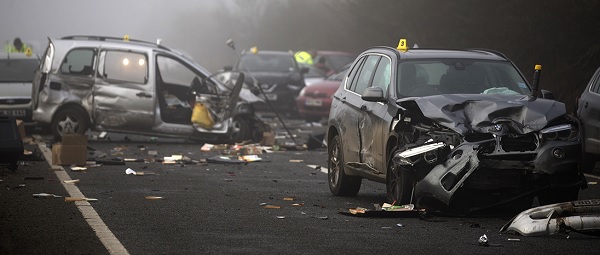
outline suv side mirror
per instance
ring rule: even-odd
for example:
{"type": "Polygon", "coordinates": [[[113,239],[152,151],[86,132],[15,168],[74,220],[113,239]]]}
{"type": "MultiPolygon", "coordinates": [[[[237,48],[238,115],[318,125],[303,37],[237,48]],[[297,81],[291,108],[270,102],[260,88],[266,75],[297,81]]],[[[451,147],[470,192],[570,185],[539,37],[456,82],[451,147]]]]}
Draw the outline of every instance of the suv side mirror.
{"type": "Polygon", "coordinates": [[[370,87],[366,88],[364,92],[362,93],[361,98],[366,101],[373,102],[384,102],[388,100],[384,97],[384,93],[382,88],[375,86],[372,87],[370,87]]]}
{"type": "Polygon", "coordinates": [[[555,100],[555,96],[554,96],[553,92],[550,92],[552,91],[542,89],[540,92],[541,92],[541,97],[545,99],[548,99],[555,100]]]}

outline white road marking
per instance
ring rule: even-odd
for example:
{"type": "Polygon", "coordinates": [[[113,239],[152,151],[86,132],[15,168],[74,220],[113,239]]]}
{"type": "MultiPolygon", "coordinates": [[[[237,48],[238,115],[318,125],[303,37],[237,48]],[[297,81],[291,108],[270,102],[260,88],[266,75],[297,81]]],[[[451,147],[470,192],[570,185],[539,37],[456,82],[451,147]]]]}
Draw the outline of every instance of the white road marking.
{"type": "MultiPolygon", "coordinates": [[[[88,201],[76,201],[75,204],[93,230],[104,245],[110,254],[127,255],[130,254],[121,243],[108,228],[88,201]]],[[[68,193],[70,197],[85,197],[76,185],[68,184],[63,181],[67,181],[72,180],[65,169],[63,167],[56,165],[52,165],[52,152],[46,145],[40,137],[36,136],[35,138],[38,142],[39,147],[47,161],[52,167],[52,169],[59,169],[62,171],[54,171],[61,183],[68,193]]]]}

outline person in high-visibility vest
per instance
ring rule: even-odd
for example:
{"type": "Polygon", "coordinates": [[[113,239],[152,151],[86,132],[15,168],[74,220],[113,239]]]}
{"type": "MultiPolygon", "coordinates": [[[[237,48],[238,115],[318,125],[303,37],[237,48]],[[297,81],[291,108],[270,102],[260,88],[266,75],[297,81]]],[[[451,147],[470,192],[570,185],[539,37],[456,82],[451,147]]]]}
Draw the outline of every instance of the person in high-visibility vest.
{"type": "Polygon", "coordinates": [[[5,47],[5,51],[8,52],[26,52],[26,51],[28,47],[25,43],[23,43],[19,37],[16,37],[13,42],[13,44],[6,45],[5,47]]]}
{"type": "Polygon", "coordinates": [[[298,63],[302,63],[310,65],[313,65],[313,61],[312,56],[309,52],[305,51],[298,51],[300,52],[296,52],[294,55],[295,58],[298,63]]]}

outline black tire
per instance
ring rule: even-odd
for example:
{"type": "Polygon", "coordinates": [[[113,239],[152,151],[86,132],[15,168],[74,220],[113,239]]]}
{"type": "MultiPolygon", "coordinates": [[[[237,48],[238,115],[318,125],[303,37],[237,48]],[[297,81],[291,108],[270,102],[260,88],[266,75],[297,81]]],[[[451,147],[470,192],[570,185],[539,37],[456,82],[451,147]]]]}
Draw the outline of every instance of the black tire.
{"type": "Polygon", "coordinates": [[[397,150],[390,154],[388,161],[386,180],[386,191],[388,202],[397,205],[402,205],[411,203],[412,193],[412,183],[409,177],[408,171],[397,166],[392,162],[393,155],[395,154],[397,150]]]}
{"type": "Polygon", "coordinates": [[[232,133],[231,138],[233,142],[240,142],[252,139],[252,126],[246,118],[239,116],[237,116],[233,118],[232,127],[232,133]]]}
{"type": "Polygon", "coordinates": [[[67,108],[61,110],[54,115],[51,125],[51,130],[53,134],[56,138],[62,137],[62,134],[84,134],[88,129],[88,121],[86,118],[87,114],[82,110],[75,108],[67,108]]]}
{"type": "Polygon", "coordinates": [[[336,135],[329,144],[328,149],[328,182],[331,193],[336,196],[356,196],[360,190],[362,178],[357,176],[349,176],[344,171],[342,147],[339,135],[336,135]]]}

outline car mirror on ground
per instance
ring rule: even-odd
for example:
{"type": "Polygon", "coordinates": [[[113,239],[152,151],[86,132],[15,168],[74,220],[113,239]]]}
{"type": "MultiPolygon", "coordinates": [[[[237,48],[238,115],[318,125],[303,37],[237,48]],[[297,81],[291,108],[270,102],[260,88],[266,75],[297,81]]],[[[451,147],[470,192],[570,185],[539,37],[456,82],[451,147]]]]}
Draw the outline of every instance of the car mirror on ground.
{"type": "Polygon", "coordinates": [[[361,97],[363,100],[371,102],[383,102],[387,101],[384,95],[383,89],[379,87],[369,87],[365,89],[366,90],[362,93],[361,97]]]}

